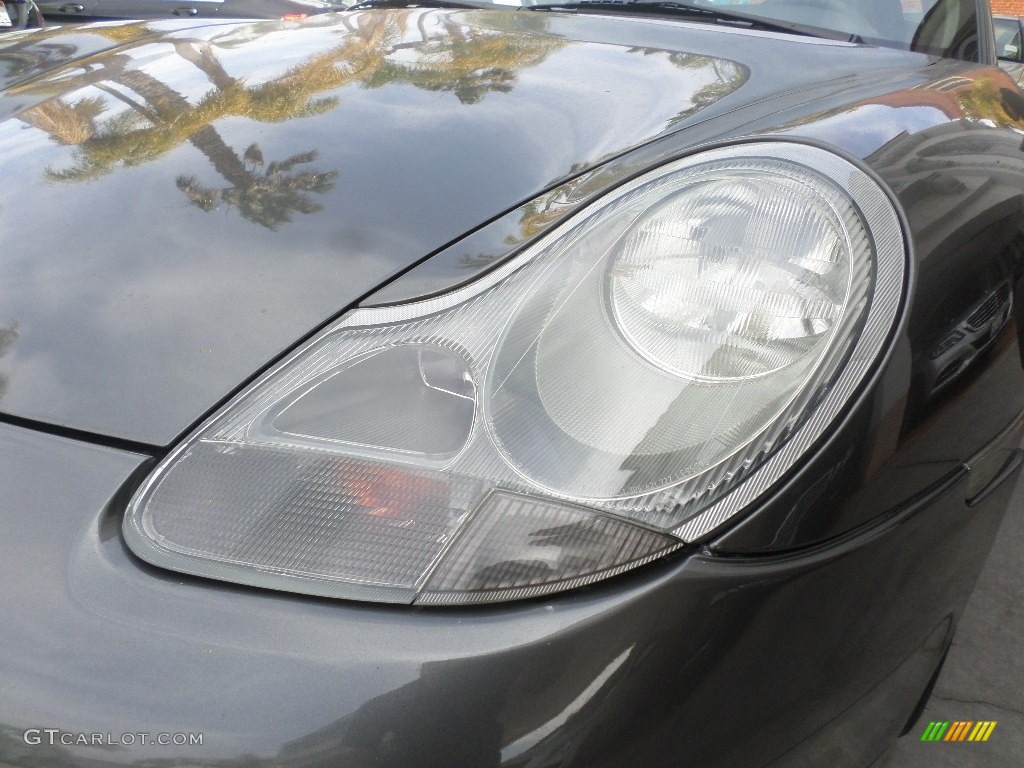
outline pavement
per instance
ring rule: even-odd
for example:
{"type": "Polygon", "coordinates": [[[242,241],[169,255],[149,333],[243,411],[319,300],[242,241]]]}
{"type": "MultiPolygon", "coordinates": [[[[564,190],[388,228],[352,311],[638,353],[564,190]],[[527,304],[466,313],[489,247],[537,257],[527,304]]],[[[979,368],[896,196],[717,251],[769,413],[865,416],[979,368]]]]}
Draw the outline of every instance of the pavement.
{"type": "Polygon", "coordinates": [[[965,610],[944,667],[929,702],[914,731],[901,739],[879,764],[877,768],[1024,768],[1024,481],[1020,481],[988,561],[965,610]],[[959,721],[997,721],[988,741],[983,743],[921,742],[921,736],[930,721],[959,721]]]}

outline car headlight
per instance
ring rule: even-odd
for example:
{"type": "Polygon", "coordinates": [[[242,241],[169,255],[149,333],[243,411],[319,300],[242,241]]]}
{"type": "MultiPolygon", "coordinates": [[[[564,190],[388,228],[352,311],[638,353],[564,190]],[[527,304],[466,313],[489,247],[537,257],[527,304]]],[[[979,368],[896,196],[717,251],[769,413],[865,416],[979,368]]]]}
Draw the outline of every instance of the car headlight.
{"type": "Polygon", "coordinates": [[[717,528],[778,480],[828,427],[878,360],[899,313],[908,274],[902,236],[894,208],[878,185],[856,167],[825,150],[782,142],[746,144],[702,153],[664,165],[615,189],[487,276],[448,294],[399,306],[357,309],[321,333],[217,413],[168,456],[134,496],[123,524],[128,545],[143,559],[170,569],[269,588],[355,599],[443,604],[515,599],[583,585],[653,560],[717,528]]]}

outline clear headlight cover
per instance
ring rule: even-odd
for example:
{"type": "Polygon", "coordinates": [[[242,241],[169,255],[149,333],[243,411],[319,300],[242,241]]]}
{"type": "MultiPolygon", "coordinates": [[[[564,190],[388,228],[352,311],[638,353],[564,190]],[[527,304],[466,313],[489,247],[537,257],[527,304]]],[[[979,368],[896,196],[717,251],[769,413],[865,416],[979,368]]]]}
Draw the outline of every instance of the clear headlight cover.
{"type": "Polygon", "coordinates": [[[133,498],[123,526],[128,544],[141,558],[171,569],[263,587],[354,599],[442,604],[516,599],[582,585],[651,561],[715,530],[780,478],[835,419],[879,357],[899,312],[906,281],[906,260],[898,218],[882,190],[858,168],[823,150],[790,143],[756,143],[709,151],[655,169],[604,196],[512,260],[470,285],[439,297],[398,306],[356,309],[311,341],[216,414],[166,458],[133,498]]]}

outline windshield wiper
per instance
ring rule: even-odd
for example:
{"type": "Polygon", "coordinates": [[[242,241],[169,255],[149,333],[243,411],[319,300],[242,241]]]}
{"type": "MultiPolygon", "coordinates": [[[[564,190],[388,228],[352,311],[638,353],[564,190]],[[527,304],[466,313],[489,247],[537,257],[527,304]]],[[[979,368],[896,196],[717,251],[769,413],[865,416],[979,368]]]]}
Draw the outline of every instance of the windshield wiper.
{"type": "Polygon", "coordinates": [[[735,27],[795,34],[861,44],[865,41],[858,35],[815,26],[724,10],[720,7],[701,5],[671,0],[574,0],[569,2],[520,6],[522,10],[565,12],[613,12],[679,16],[725,24],[735,27]]]}
{"type": "Polygon", "coordinates": [[[593,13],[610,12],[678,16],[724,24],[735,27],[787,33],[861,44],[865,41],[858,35],[815,26],[724,10],[719,7],[701,5],[673,0],[573,0],[563,2],[513,6],[486,0],[362,0],[344,10],[428,8],[549,11],[550,12],[593,13]]]}
{"type": "Polygon", "coordinates": [[[343,9],[348,11],[372,9],[399,9],[423,7],[428,8],[475,9],[486,9],[490,10],[496,7],[495,3],[483,1],[477,2],[470,0],[363,0],[343,9]]]}

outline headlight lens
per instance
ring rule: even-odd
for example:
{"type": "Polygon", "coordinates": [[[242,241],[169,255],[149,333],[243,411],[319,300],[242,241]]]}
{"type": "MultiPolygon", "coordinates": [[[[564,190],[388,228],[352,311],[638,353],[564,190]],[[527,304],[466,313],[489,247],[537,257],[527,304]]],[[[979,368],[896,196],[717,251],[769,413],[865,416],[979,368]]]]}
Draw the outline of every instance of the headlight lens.
{"type": "Polygon", "coordinates": [[[874,364],[896,319],[907,274],[899,221],[881,189],[857,168],[822,150],[782,143],[746,145],[707,152],[659,168],[613,191],[510,262],[468,287],[434,299],[393,307],[356,310],[328,329],[214,416],[167,458],[134,497],[125,520],[126,541],[137,554],[158,565],[231,581],[315,594],[392,602],[463,603],[526,597],[588,583],[662,556],[717,527],[780,477],[827,427],[874,364]]]}
{"type": "MultiPolygon", "coordinates": [[[[832,202],[819,192],[812,176],[776,166],[772,175],[755,169],[743,174],[735,169],[717,173],[712,169],[645,216],[629,231],[611,267],[608,288],[616,325],[634,348],[659,369],[706,382],[738,381],[776,373],[794,366],[799,376],[800,362],[816,357],[849,304],[863,299],[865,285],[851,296],[852,270],[866,266],[855,261],[864,254],[847,247],[846,226],[832,202]]],[[[855,222],[853,237],[863,237],[863,227],[855,222]]]]}

